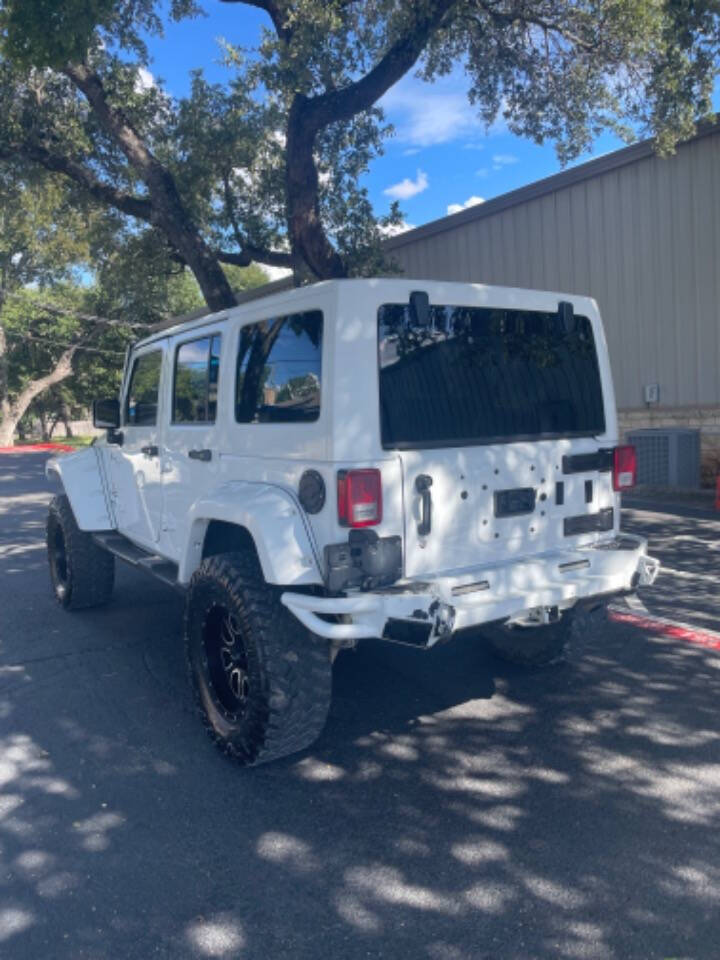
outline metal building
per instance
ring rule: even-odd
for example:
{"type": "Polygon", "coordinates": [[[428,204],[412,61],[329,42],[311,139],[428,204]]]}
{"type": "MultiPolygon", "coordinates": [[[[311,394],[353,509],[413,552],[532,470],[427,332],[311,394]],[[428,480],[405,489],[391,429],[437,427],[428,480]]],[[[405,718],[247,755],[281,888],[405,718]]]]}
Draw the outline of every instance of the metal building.
{"type": "Polygon", "coordinates": [[[650,141],[638,143],[392,238],[386,249],[407,276],[521,286],[591,295],[598,301],[606,328],[622,428],[626,431],[645,426],[698,427],[701,431],[704,481],[709,482],[720,470],[720,144],[720,122],[704,128],[670,157],[657,157],[650,141]]]}

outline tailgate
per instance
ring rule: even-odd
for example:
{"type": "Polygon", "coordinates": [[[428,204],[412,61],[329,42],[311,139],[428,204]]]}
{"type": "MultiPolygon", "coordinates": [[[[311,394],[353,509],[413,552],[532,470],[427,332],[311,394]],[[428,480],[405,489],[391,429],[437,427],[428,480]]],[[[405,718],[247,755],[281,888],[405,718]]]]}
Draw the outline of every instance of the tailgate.
{"type": "Polygon", "coordinates": [[[617,526],[609,458],[585,441],[556,440],[543,442],[441,450],[404,451],[400,454],[403,471],[405,522],[405,574],[412,577],[446,571],[581,545],[595,540],[606,530],[617,526]]]}

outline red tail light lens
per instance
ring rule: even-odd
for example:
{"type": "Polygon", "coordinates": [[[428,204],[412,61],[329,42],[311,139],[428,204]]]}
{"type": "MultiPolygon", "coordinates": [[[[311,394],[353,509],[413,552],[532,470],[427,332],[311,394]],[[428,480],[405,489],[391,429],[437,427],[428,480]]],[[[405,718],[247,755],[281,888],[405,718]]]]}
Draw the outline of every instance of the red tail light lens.
{"type": "Polygon", "coordinates": [[[613,481],[613,490],[618,491],[629,489],[635,486],[637,469],[636,451],[634,446],[618,446],[614,450],[613,481]]]}
{"type": "Polygon", "coordinates": [[[341,525],[356,528],[379,524],[382,519],[382,489],[381,474],[378,469],[361,469],[357,470],[339,471],[337,476],[338,486],[338,520],[341,525]]]}

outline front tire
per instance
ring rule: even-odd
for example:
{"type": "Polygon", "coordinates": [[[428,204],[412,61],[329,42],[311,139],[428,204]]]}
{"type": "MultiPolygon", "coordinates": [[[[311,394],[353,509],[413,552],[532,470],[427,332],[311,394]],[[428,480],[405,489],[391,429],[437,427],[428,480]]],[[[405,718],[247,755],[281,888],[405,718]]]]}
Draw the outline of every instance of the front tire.
{"type": "Polygon", "coordinates": [[[111,598],[114,585],[114,557],[95,543],[90,534],[80,531],[66,494],[53,498],[50,504],[46,528],[48,557],[53,592],[58,603],[66,609],[74,610],[102,605],[111,598]]]}
{"type": "Polygon", "coordinates": [[[265,583],[257,560],[251,553],[231,553],[208,557],[192,577],[188,590],[185,615],[186,654],[191,681],[207,732],[220,748],[244,766],[258,765],[301,750],[315,741],[325,723],[331,696],[331,669],[328,642],[309,633],[280,602],[278,588],[265,583]]]}

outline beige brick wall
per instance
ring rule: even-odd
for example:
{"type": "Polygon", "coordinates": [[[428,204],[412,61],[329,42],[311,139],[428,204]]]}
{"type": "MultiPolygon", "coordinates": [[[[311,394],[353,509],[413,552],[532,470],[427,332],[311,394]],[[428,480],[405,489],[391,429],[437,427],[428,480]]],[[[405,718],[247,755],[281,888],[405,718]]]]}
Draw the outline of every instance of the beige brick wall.
{"type": "Polygon", "coordinates": [[[618,411],[620,436],[624,441],[628,432],[636,429],[670,427],[679,427],[699,429],[701,437],[701,486],[715,488],[716,478],[720,473],[720,406],[704,407],[695,407],[628,409],[618,411]]]}

